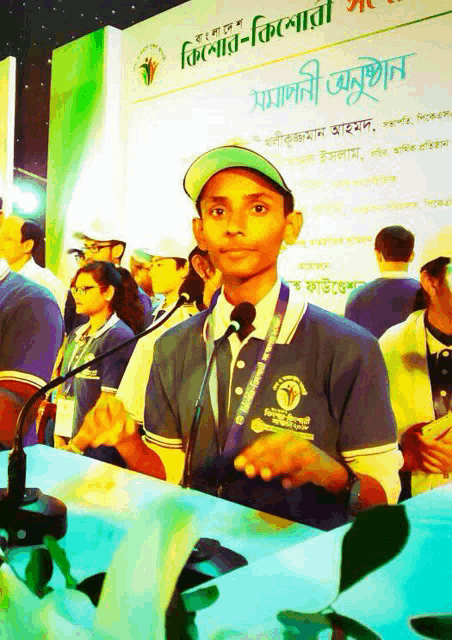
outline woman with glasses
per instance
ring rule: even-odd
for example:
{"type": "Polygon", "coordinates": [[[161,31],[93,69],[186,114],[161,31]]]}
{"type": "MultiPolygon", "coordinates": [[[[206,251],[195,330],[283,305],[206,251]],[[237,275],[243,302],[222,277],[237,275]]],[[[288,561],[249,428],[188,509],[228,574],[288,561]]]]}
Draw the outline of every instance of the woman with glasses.
{"type": "MultiPolygon", "coordinates": [[[[61,371],[63,375],[72,369],[91,360],[133,336],[143,325],[143,309],[138,297],[138,288],[129,272],[108,262],[94,261],[79,268],[71,283],[71,291],[75,301],[77,313],[86,315],[89,319],[88,323],[74,329],[67,338],[64,350],[61,371]]],[[[132,344],[95,365],[86,369],[64,383],[60,389],[57,403],[54,437],[54,446],[76,451],[70,440],[79,430],[87,413],[105,394],[115,394],[134,347],[132,344]]]]}

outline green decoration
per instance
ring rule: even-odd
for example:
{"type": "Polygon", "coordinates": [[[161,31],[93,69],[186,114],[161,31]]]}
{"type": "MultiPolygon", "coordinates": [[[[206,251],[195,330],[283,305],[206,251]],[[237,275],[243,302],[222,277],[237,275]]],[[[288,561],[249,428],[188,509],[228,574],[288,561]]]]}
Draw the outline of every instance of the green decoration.
{"type": "Polygon", "coordinates": [[[211,606],[219,597],[219,589],[214,585],[209,587],[203,588],[193,592],[186,592],[181,595],[185,608],[189,612],[196,612],[211,606]]]}
{"type": "Polygon", "coordinates": [[[381,567],[398,555],[406,544],[409,534],[409,524],[403,504],[395,506],[382,506],[358,514],[355,521],[344,537],[342,544],[341,577],[338,595],[358,582],[372,572],[381,567]]]}
{"type": "MultiPolygon", "coordinates": [[[[409,534],[409,523],[403,505],[378,507],[358,514],[354,522],[343,538],[342,549],[340,585],[338,595],[358,582],[372,572],[381,567],[398,555],[406,544],[409,534]]],[[[277,619],[285,628],[285,640],[294,640],[301,635],[304,640],[317,640],[319,633],[327,629],[331,629],[334,637],[350,640],[381,640],[380,636],[370,629],[354,619],[336,613],[330,606],[317,613],[302,613],[294,611],[282,611],[277,614],[277,619]]],[[[452,635],[428,636],[435,638],[452,638],[452,635]]]]}
{"type": "Polygon", "coordinates": [[[427,638],[438,640],[450,640],[452,637],[452,615],[448,614],[448,615],[422,616],[410,618],[410,626],[419,634],[427,638]]]}
{"type": "Polygon", "coordinates": [[[277,614],[278,621],[285,627],[286,633],[286,640],[291,640],[290,634],[295,638],[299,638],[301,633],[302,640],[316,640],[321,632],[327,629],[332,629],[334,638],[335,634],[344,640],[381,640],[381,637],[371,630],[357,621],[330,610],[325,613],[322,612],[305,614],[292,611],[283,611],[277,614]]]}
{"type": "Polygon", "coordinates": [[[53,574],[53,566],[51,554],[49,552],[47,548],[35,548],[30,555],[30,559],[25,570],[25,582],[30,590],[39,597],[42,597],[53,590],[47,586],[46,586],[53,574]]]}
{"type": "Polygon", "coordinates": [[[44,537],[44,543],[54,561],[63,575],[66,581],[66,587],[70,589],[75,589],[77,585],[77,582],[70,573],[70,564],[64,550],[57,542],[53,536],[48,535],[44,537]]]}

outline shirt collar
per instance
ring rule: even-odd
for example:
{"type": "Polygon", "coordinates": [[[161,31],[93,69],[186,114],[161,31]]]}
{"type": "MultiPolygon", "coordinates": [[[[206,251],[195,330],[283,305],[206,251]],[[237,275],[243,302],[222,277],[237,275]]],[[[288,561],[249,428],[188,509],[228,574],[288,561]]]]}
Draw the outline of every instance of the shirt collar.
{"type": "MultiPolygon", "coordinates": [[[[90,336],[92,340],[96,339],[102,335],[115,325],[119,320],[118,316],[114,313],[105,324],[99,328],[97,332],[91,336],[90,336]]],[[[87,329],[90,323],[87,323],[81,326],[74,330],[75,340],[80,339],[83,334],[87,329]]]]}
{"type": "Polygon", "coordinates": [[[22,267],[19,271],[22,275],[26,275],[27,273],[31,273],[35,271],[34,267],[38,266],[37,265],[32,257],[30,257],[30,258],[22,267]]]}
{"type": "MultiPolygon", "coordinates": [[[[294,290],[289,284],[289,300],[287,309],[277,341],[278,344],[286,344],[290,341],[299,323],[303,316],[307,306],[306,300],[303,292],[294,290]]],[[[256,311],[256,317],[253,323],[255,328],[253,332],[249,334],[248,338],[254,337],[263,340],[265,340],[271,321],[273,317],[281,285],[281,279],[278,279],[272,288],[260,302],[255,305],[256,311]]],[[[227,301],[222,289],[212,313],[214,324],[214,340],[220,339],[225,332],[230,322],[230,316],[234,306],[227,301]]],[[[203,336],[205,341],[207,341],[207,320],[203,329],[203,336]]]]}
{"type": "Polygon", "coordinates": [[[10,268],[6,260],[4,259],[0,259],[0,281],[3,281],[10,272],[10,268]]]}
{"type": "Polygon", "coordinates": [[[439,340],[426,328],[426,335],[428,347],[430,354],[434,355],[446,349],[448,350],[452,350],[452,347],[444,344],[439,340]]]}
{"type": "Polygon", "coordinates": [[[410,277],[406,271],[385,271],[380,274],[381,279],[382,278],[393,279],[407,279],[410,277]]]}

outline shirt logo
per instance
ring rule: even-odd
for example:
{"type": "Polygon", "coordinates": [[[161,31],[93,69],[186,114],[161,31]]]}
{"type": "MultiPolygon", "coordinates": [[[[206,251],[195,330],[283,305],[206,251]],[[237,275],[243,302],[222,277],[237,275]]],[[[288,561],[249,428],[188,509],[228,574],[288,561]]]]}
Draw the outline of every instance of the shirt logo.
{"type": "Polygon", "coordinates": [[[297,407],[301,399],[301,396],[307,395],[307,392],[302,382],[298,377],[290,375],[280,377],[273,387],[273,389],[276,393],[276,399],[280,408],[286,411],[292,411],[297,407]]]}

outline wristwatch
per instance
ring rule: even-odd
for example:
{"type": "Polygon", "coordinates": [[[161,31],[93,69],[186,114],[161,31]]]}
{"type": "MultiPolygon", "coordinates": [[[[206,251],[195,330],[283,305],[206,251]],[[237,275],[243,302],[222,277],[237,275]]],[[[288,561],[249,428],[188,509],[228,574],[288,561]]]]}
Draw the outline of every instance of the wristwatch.
{"type": "Polygon", "coordinates": [[[358,507],[360,494],[361,490],[361,480],[353,471],[348,465],[342,463],[346,470],[348,475],[347,483],[343,491],[345,495],[345,503],[348,511],[351,516],[355,516],[358,511],[358,507]]]}

